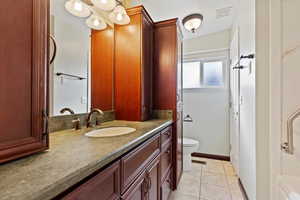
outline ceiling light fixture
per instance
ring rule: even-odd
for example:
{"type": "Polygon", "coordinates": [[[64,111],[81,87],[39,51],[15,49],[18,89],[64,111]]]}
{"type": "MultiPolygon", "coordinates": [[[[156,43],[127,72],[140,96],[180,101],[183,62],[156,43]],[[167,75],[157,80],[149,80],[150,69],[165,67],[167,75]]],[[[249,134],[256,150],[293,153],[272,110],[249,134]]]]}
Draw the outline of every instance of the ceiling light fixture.
{"type": "Polygon", "coordinates": [[[91,13],[91,12],[87,5],[82,2],[79,0],[70,0],[65,3],[65,9],[73,15],[79,17],[83,17],[81,18],[88,17],[91,13]]]}
{"type": "Polygon", "coordinates": [[[130,23],[130,19],[126,12],[125,8],[124,7],[119,5],[120,6],[115,7],[115,8],[109,15],[109,19],[114,23],[119,25],[123,25],[128,24],[130,23]]]}
{"type": "Polygon", "coordinates": [[[203,15],[199,14],[193,14],[186,16],[182,21],[184,28],[193,33],[195,33],[197,29],[199,29],[203,21],[203,15]]]}
{"type": "Polygon", "coordinates": [[[107,28],[107,25],[101,17],[96,15],[97,14],[94,14],[90,16],[86,21],[87,26],[93,29],[98,30],[103,30],[107,28]]]}
{"type": "Polygon", "coordinates": [[[128,0],[67,0],[65,4],[65,9],[73,15],[79,17],[90,17],[86,21],[87,26],[93,29],[100,30],[105,29],[109,24],[112,28],[114,24],[125,25],[130,23],[130,17],[128,16],[124,6],[128,0]]]}
{"type": "Polygon", "coordinates": [[[110,11],[114,9],[116,6],[116,1],[114,0],[91,0],[92,3],[97,7],[101,9],[106,11],[110,11]]]}

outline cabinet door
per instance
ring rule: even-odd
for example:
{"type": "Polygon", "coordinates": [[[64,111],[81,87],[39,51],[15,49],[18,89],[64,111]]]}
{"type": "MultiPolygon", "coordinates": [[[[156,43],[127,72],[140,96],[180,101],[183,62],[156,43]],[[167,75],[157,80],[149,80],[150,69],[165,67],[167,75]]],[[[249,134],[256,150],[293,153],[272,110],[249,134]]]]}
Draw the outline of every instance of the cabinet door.
{"type": "Polygon", "coordinates": [[[0,18],[1,30],[6,30],[1,32],[0,47],[0,125],[1,129],[0,134],[0,163],[2,163],[23,156],[47,149],[48,145],[46,120],[43,114],[47,115],[47,89],[48,45],[48,1],[44,0],[22,0],[16,1],[2,0],[0,8],[0,18]]]}
{"type": "Polygon", "coordinates": [[[163,182],[161,186],[161,200],[168,200],[172,191],[172,184],[171,171],[172,171],[171,169],[168,173],[167,177],[163,182]]]}
{"type": "Polygon", "coordinates": [[[148,200],[159,200],[160,194],[159,190],[160,182],[160,178],[159,163],[160,161],[159,156],[150,166],[146,171],[145,178],[146,176],[145,180],[147,181],[147,184],[146,184],[148,188],[146,198],[148,200]]]}
{"type": "Polygon", "coordinates": [[[147,17],[143,16],[142,43],[142,78],[141,83],[142,91],[141,89],[142,97],[142,120],[146,120],[150,118],[152,107],[152,77],[153,71],[152,73],[153,67],[153,27],[152,23],[147,17]]]}
{"type": "Polygon", "coordinates": [[[134,183],[129,189],[122,197],[121,199],[124,200],[145,200],[145,192],[146,190],[145,185],[146,187],[145,181],[144,174],[140,176],[138,180],[134,182],[134,183]]]}
{"type": "Polygon", "coordinates": [[[76,189],[64,198],[62,199],[67,200],[118,200],[120,197],[120,162],[117,162],[108,168],[98,174],[76,189]]]}

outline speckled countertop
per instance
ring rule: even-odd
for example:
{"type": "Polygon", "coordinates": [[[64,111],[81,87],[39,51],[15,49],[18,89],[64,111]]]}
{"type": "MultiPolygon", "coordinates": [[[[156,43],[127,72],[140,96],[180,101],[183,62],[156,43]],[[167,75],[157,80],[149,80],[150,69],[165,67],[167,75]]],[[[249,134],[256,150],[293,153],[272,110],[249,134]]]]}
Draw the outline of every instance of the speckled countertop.
{"type": "Polygon", "coordinates": [[[138,129],[134,133],[123,136],[108,138],[88,138],[83,134],[92,129],[84,129],[79,131],[69,130],[57,132],[50,134],[50,150],[12,162],[0,165],[0,200],[46,200],[54,197],[80,181],[84,178],[103,167],[109,163],[132,149],[154,135],[158,131],[173,123],[169,120],[151,120],[143,122],[114,121],[103,123],[99,128],[113,126],[128,126],[138,129]]]}

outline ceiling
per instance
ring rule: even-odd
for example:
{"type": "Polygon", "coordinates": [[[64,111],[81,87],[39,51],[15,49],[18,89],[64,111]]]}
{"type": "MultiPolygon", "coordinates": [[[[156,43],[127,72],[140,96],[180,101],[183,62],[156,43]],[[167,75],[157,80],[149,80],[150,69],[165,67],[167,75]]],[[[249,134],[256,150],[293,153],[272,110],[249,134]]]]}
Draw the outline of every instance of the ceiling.
{"type": "Polygon", "coordinates": [[[201,36],[222,31],[231,28],[233,21],[233,15],[234,11],[233,8],[233,4],[234,0],[137,0],[133,1],[133,5],[143,4],[144,6],[150,14],[154,21],[159,21],[168,19],[173,18],[179,18],[181,22],[181,20],[186,16],[193,13],[201,13],[204,17],[203,23],[199,30],[194,34],[182,29],[184,34],[184,38],[187,39],[201,36]],[[221,16],[217,20],[217,13],[221,16]],[[222,16],[228,14],[228,10],[230,11],[228,16],[222,16]],[[219,12],[216,11],[219,10],[219,12]]]}

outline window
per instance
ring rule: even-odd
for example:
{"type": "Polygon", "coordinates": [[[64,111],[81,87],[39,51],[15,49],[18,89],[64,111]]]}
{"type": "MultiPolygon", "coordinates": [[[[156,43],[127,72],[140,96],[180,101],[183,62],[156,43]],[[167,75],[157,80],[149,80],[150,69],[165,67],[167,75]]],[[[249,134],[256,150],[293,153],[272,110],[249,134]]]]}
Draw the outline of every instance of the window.
{"type": "Polygon", "coordinates": [[[183,88],[199,88],[200,86],[200,63],[198,62],[186,62],[188,63],[184,63],[183,68],[183,88]]]}
{"type": "Polygon", "coordinates": [[[224,87],[224,61],[220,60],[217,60],[213,61],[201,61],[189,62],[185,62],[183,66],[183,87],[187,89],[190,88],[217,88],[224,87]]]}
{"type": "Polygon", "coordinates": [[[223,86],[223,62],[219,61],[215,61],[217,62],[204,62],[202,67],[203,73],[203,79],[202,83],[204,86],[213,87],[223,86]]]}

